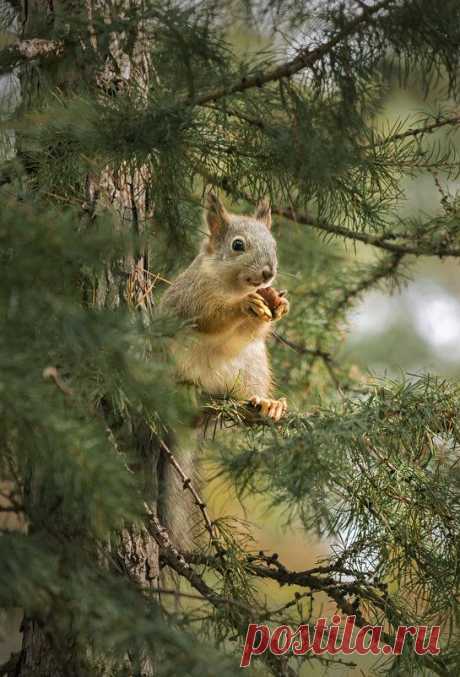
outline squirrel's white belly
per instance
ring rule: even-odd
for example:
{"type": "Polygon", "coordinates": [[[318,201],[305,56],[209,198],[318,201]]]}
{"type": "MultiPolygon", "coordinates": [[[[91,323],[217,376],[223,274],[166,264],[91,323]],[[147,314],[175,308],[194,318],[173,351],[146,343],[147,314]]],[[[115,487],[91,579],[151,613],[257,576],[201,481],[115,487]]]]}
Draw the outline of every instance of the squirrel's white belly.
{"type": "Polygon", "coordinates": [[[177,368],[182,379],[197,384],[210,394],[231,396],[237,399],[246,399],[254,395],[265,396],[269,388],[270,376],[264,338],[258,337],[249,342],[238,345],[239,350],[235,351],[236,345],[234,340],[226,341],[221,338],[219,342],[214,338],[203,334],[193,336],[187,341],[175,346],[174,353],[177,368]]]}

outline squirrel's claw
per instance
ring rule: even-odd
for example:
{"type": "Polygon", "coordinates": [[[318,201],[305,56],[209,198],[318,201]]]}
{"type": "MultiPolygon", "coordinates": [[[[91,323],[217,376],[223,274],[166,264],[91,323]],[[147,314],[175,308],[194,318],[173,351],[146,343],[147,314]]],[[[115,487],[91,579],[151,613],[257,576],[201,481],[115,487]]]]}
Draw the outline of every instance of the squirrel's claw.
{"type": "Polygon", "coordinates": [[[261,415],[271,418],[277,423],[287,411],[287,402],[285,397],[281,398],[278,400],[267,398],[262,398],[258,396],[254,396],[250,398],[250,403],[255,407],[259,407],[261,415]]]}
{"type": "Polygon", "coordinates": [[[272,313],[270,309],[262,298],[258,294],[254,292],[249,294],[244,300],[244,310],[249,314],[254,315],[258,318],[266,322],[272,321],[272,313]]]}
{"type": "Polygon", "coordinates": [[[279,305],[272,311],[273,319],[275,321],[279,320],[285,315],[289,312],[290,305],[288,299],[283,296],[283,298],[280,293],[279,305]]]}

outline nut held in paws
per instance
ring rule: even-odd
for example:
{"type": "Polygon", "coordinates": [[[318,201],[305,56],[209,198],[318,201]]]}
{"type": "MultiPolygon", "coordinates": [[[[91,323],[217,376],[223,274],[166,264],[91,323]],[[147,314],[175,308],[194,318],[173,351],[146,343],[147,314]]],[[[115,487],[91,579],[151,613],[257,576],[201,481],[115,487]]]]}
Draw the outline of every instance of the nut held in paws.
{"type": "Polygon", "coordinates": [[[272,287],[265,287],[257,290],[257,294],[259,294],[264,300],[267,306],[269,307],[273,314],[277,307],[283,304],[283,297],[281,293],[272,287]]]}

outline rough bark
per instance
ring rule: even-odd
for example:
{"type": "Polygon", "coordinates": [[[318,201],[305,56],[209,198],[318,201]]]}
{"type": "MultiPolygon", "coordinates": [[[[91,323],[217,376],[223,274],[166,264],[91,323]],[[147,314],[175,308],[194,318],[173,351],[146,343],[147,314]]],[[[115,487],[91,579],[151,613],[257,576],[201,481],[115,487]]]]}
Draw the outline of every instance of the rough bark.
{"type": "MultiPolygon", "coordinates": [[[[42,44],[36,38],[42,26],[48,33],[57,9],[87,17],[88,30],[83,50],[94,51],[94,67],[88,66],[88,58],[81,65],[81,77],[103,95],[109,88],[112,96],[136,79],[136,90],[148,84],[148,65],[141,25],[136,40],[130,42],[126,52],[123,37],[113,33],[108,47],[101,48],[93,24],[94,12],[102,12],[106,21],[110,22],[111,12],[124,9],[121,2],[115,10],[112,4],[103,0],[75,0],[71,2],[51,2],[47,0],[23,0],[19,24],[22,28],[18,44],[42,44]]],[[[55,644],[52,629],[52,621],[25,616],[22,625],[23,638],[21,651],[10,659],[7,674],[11,677],[39,677],[53,675],[53,677],[93,674],[90,665],[82,663],[82,650],[70,635],[65,646],[55,644]]],[[[94,219],[98,208],[108,209],[114,214],[118,228],[139,234],[149,213],[146,187],[147,173],[126,167],[115,173],[108,169],[97,175],[88,175],[86,181],[86,201],[82,206],[82,215],[89,223],[94,219]]],[[[113,263],[97,281],[96,286],[85,298],[101,307],[115,307],[126,302],[138,310],[148,305],[148,251],[137,251],[113,263]]],[[[148,532],[127,526],[120,538],[119,550],[114,554],[126,575],[144,587],[151,586],[159,577],[159,551],[156,542],[148,532]]],[[[158,448],[145,428],[131,431],[139,451],[140,467],[136,469],[143,476],[147,501],[152,511],[156,515],[156,496],[158,448]]],[[[35,90],[40,85],[37,81],[37,63],[31,68],[24,62],[21,71],[22,106],[27,107],[34,99],[35,90]]],[[[141,673],[147,676],[154,675],[154,667],[150,659],[145,658],[141,673]]],[[[72,85],[65,80],[65,68],[59,71],[59,86],[62,92],[72,85]]],[[[38,61],[39,69],[47,69],[47,61],[38,61]]],[[[75,60],[72,65],[72,79],[79,64],[75,60]]],[[[39,500],[31,489],[29,501],[39,500]]],[[[102,674],[110,674],[110,665],[106,671],[102,667],[102,674]]]]}

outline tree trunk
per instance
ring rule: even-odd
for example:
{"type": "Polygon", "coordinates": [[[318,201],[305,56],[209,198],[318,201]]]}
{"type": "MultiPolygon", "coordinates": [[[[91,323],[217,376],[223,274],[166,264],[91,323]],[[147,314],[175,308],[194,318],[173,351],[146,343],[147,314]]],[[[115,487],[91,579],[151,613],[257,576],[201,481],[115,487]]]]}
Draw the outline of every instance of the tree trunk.
{"type": "MultiPolygon", "coordinates": [[[[93,25],[94,13],[103,14],[105,22],[111,22],[111,11],[119,16],[125,6],[133,6],[135,2],[114,4],[103,0],[74,0],[70,2],[43,0],[22,0],[22,15],[19,19],[22,41],[40,36],[41,27],[46,37],[51,26],[63,12],[85,18],[89,30],[80,45],[84,53],[92,52],[95,59],[74,60],[66,73],[66,67],[52,70],[52,76],[62,92],[70,91],[75,77],[84,78],[101,96],[109,91],[112,97],[129,88],[135,80],[136,95],[148,86],[149,70],[142,25],[139,24],[135,40],[113,32],[108,45],[106,40],[101,47],[93,25]]],[[[147,172],[135,170],[127,166],[116,172],[106,169],[99,175],[88,175],[86,179],[86,201],[82,206],[82,216],[90,225],[99,206],[114,213],[117,228],[140,234],[151,212],[146,189],[147,172]]],[[[21,677],[70,677],[74,675],[95,674],[89,665],[84,664],[84,648],[79,647],[74,637],[69,637],[66,646],[56,646],[53,640],[52,625],[43,619],[24,617],[22,625],[23,638],[21,651],[11,663],[10,676],[21,677]]],[[[143,309],[148,305],[148,251],[136,251],[110,265],[96,282],[96,288],[85,296],[100,307],[114,308],[124,303],[143,309]]],[[[122,570],[141,586],[152,586],[159,577],[159,553],[157,544],[146,531],[127,526],[120,536],[120,544],[115,557],[120,562],[122,570]]],[[[131,431],[142,462],[136,469],[145,479],[147,500],[153,513],[157,512],[156,500],[157,470],[159,450],[149,432],[143,428],[131,431]]],[[[26,63],[21,70],[20,76],[23,108],[32,105],[40,88],[40,71],[26,63]]],[[[142,675],[154,675],[152,660],[146,658],[142,666],[142,675]]],[[[29,501],[39,500],[31,489],[29,501]]],[[[19,155],[21,151],[20,135],[17,140],[19,155]]],[[[109,666],[100,672],[110,674],[109,666]]],[[[53,68],[47,63],[40,68],[53,68]]]]}

